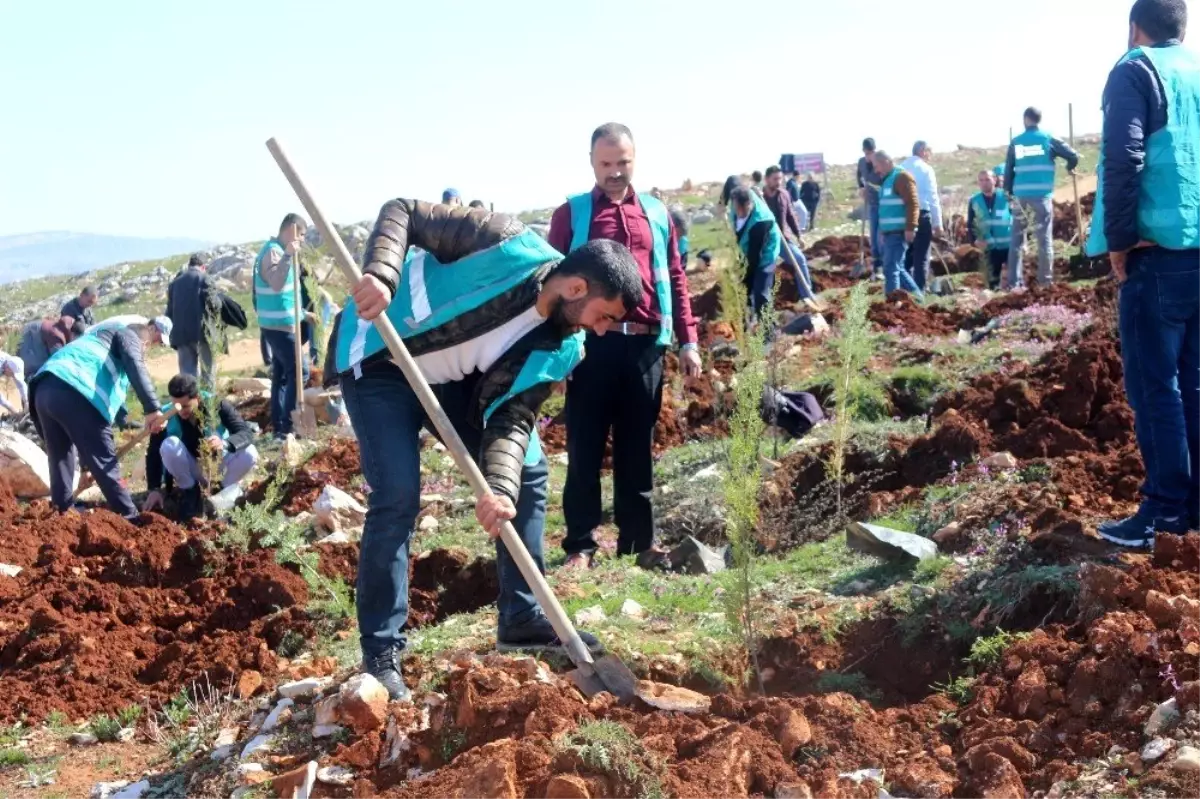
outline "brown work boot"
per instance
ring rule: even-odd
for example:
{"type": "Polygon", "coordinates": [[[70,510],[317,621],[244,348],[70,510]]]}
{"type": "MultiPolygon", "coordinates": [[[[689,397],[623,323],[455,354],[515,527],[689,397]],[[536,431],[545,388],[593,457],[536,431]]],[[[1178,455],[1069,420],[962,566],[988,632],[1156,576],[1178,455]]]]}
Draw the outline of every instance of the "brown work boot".
{"type": "Polygon", "coordinates": [[[648,570],[657,570],[668,571],[672,568],[668,551],[658,546],[652,546],[637,555],[636,562],[639,567],[648,570]]]}
{"type": "Polygon", "coordinates": [[[587,552],[577,552],[567,556],[563,569],[570,571],[586,571],[592,567],[593,555],[587,552]]]}

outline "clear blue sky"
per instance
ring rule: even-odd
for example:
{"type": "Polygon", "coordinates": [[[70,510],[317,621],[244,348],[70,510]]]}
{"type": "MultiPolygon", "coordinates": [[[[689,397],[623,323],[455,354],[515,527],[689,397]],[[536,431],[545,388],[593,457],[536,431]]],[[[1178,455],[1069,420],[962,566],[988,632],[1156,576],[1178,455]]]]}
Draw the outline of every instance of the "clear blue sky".
{"type": "Polygon", "coordinates": [[[1043,107],[1045,128],[1066,136],[1068,102],[1075,102],[1076,132],[1098,131],[1100,94],[1107,71],[1124,50],[1130,0],[1006,0],[1001,4],[952,0],[899,3],[884,0],[697,2],[374,1],[84,2],[0,0],[0,91],[6,111],[0,130],[0,235],[54,229],[146,236],[179,235],[225,242],[269,236],[285,211],[301,210],[262,143],[279,136],[327,214],[339,223],[373,218],[381,202],[396,195],[434,199],[447,184],[508,211],[551,205],[592,183],[587,158],[589,132],[599,123],[618,119],[634,129],[639,155],[635,184],[643,189],[764,167],[784,152],[824,151],[832,162],[851,161],[864,134],[896,153],[924,137],[937,149],[1003,143],[1029,103],[1043,107]]]}

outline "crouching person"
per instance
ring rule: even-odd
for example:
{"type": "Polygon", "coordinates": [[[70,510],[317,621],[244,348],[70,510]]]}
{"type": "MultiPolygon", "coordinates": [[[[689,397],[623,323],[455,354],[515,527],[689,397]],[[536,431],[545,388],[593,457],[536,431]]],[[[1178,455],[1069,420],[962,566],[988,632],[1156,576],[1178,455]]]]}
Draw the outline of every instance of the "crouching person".
{"type": "MultiPolygon", "coordinates": [[[[178,374],[168,383],[168,392],[174,405],[178,407],[178,413],[168,420],[163,430],[153,436],[148,447],[146,463],[148,494],[143,505],[143,512],[163,507],[164,488],[169,492],[172,482],[183,493],[178,515],[185,521],[199,515],[203,507],[202,490],[207,482],[200,460],[206,456],[220,459],[220,480],[223,488],[237,484],[252,470],[258,460],[253,431],[227,399],[217,403],[217,420],[205,419],[208,395],[201,396],[196,377],[188,374],[178,374]]],[[[168,405],[162,409],[165,414],[172,406],[168,405]]]]}
{"type": "MultiPolygon", "coordinates": [[[[386,312],[467,448],[476,459],[493,494],[476,503],[476,518],[489,536],[497,539],[504,521],[510,521],[539,569],[543,569],[543,542],[549,470],[537,437],[536,423],[541,405],[582,359],[585,329],[600,335],[641,301],[643,288],[637,263],[624,245],[608,240],[592,240],[564,256],[513,216],[397,198],[385,204],[364,249],[364,275],[335,324],[325,381],[340,380],[343,397],[360,446],[363,475],[371,486],[358,566],[356,601],[364,668],[385,686],[394,700],[410,696],[398,670],[409,606],[408,547],[420,505],[420,428],[430,424],[416,394],[392,359],[371,320],[386,312]]],[[[496,541],[499,582],[497,648],[503,651],[563,652],[562,645],[502,541],[496,541]]],[[[594,651],[601,647],[593,636],[580,632],[583,642],[594,651]]]]}
{"type": "Polygon", "coordinates": [[[113,437],[113,424],[131,386],[145,413],[145,423],[155,431],[162,419],[153,381],[145,368],[144,347],[149,344],[160,344],[170,335],[171,321],[159,316],[147,324],[106,323],[89,331],[53,354],[30,383],[34,390],[34,420],[46,445],[50,475],[51,501],[61,513],[73,506],[73,488],[78,456],[92,475],[112,510],[130,520],[138,514],[121,473],[113,437]]]}

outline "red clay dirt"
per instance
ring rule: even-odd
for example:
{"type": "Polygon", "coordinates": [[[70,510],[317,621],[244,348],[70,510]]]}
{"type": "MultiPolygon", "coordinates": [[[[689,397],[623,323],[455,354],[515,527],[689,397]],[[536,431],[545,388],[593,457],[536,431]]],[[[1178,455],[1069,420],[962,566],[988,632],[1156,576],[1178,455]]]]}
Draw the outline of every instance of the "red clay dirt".
{"type": "Polygon", "coordinates": [[[935,305],[927,306],[919,305],[907,292],[897,291],[891,294],[885,302],[875,303],[868,310],[868,319],[878,328],[882,330],[898,329],[908,335],[922,335],[939,336],[954,335],[965,321],[964,315],[957,311],[935,305]]]}
{"type": "Polygon", "coordinates": [[[860,261],[860,255],[865,259],[869,259],[871,250],[868,237],[862,237],[855,235],[847,236],[828,236],[818,240],[805,248],[805,254],[809,259],[828,258],[830,264],[837,266],[852,266],[860,261]],[[860,245],[862,249],[860,254],[860,245]]]}
{"type": "Polygon", "coordinates": [[[0,523],[0,560],[25,569],[0,594],[0,724],[22,717],[34,724],[56,709],[75,719],[141,702],[160,702],[205,677],[222,689],[247,668],[261,672],[272,686],[278,644],[289,629],[307,635],[309,626],[301,610],[307,599],[307,587],[300,575],[276,563],[272,552],[263,551],[226,557],[210,551],[202,541],[160,516],[146,515],[134,525],[105,510],[58,516],[42,501],[19,513],[6,515],[0,523]]]}
{"type": "MultiPolygon", "coordinates": [[[[296,471],[283,493],[280,503],[280,509],[289,516],[304,512],[310,512],[323,487],[329,483],[347,492],[361,474],[361,466],[358,447],[356,441],[345,439],[332,439],[296,471]]],[[[253,486],[247,492],[245,502],[253,504],[263,502],[268,481],[264,480],[253,486]]]]}

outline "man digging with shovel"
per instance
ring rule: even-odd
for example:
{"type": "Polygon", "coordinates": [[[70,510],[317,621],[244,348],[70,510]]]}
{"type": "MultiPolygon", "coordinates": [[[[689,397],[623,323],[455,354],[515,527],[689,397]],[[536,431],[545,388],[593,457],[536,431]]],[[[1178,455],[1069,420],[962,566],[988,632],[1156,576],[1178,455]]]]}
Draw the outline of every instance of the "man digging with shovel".
{"type": "MultiPolygon", "coordinates": [[[[408,615],[408,546],[420,504],[419,429],[429,421],[418,397],[392,359],[373,319],[386,312],[455,428],[476,459],[492,492],[476,504],[476,518],[493,539],[509,519],[540,570],[544,570],[542,559],[548,468],[535,432],[539,408],[552,390],[582,359],[585,328],[600,336],[640,301],[643,290],[637,264],[626,247],[606,239],[586,243],[565,257],[514,218],[486,211],[398,199],[384,205],[365,248],[363,276],[335,324],[326,366],[326,382],[337,378],[359,443],[363,473],[371,489],[361,546],[357,585],[358,622],[365,669],[386,686],[392,699],[408,698],[397,657],[405,644],[403,629],[408,615]]],[[[497,541],[499,596],[498,650],[553,652],[563,646],[507,549],[497,541]]],[[[588,650],[599,651],[595,637],[580,633],[588,650]]]]}

